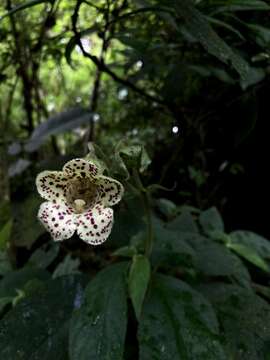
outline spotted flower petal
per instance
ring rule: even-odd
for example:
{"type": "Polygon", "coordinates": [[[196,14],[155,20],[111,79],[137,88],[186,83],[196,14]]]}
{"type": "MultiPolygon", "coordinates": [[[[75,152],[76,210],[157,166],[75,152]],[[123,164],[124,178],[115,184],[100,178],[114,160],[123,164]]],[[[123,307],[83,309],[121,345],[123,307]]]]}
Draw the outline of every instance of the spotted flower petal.
{"type": "Polygon", "coordinates": [[[74,233],[76,229],[75,219],[76,218],[73,212],[62,202],[57,203],[49,202],[45,202],[41,204],[38,214],[38,217],[46,229],[48,231],[49,231],[54,240],[59,241],[70,238],[74,233]]]}
{"type": "Polygon", "coordinates": [[[99,176],[96,180],[97,185],[98,183],[99,191],[99,195],[100,203],[104,206],[112,206],[118,203],[122,198],[124,191],[124,189],[121,183],[116,180],[113,179],[105,176],[99,176]]]}
{"type": "Polygon", "coordinates": [[[49,201],[42,204],[39,211],[38,216],[40,220],[56,241],[64,240],[72,236],[76,230],[81,239],[89,244],[96,245],[103,243],[108,237],[111,231],[113,224],[113,210],[109,207],[116,204],[122,199],[124,190],[122,185],[118,181],[102,175],[103,170],[92,163],[83,159],[74,159],[65,164],[62,172],[52,171],[45,171],[38,175],[36,182],[40,195],[49,201]]]}
{"type": "Polygon", "coordinates": [[[68,162],[64,165],[63,170],[68,176],[72,176],[77,175],[83,178],[86,177],[94,178],[98,175],[99,171],[98,167],[92,163],[83,159],[76,158],[68,162]]]}
{"type": "Polygon", "coordinates": [[[110,234],[112,228],[113,222],[113,210],[110,208],[105,208],[97,204],[93,209],[89,210],[85,213],[77,215],[77,233],[81,239],[89,244],[94,245],[98,245],[106,241],[106,240],[110,234]]]}
{"type": "Polygon", "coordinates": [[[47,200],[62,199],[64,199],[64,193],[68,178],[67,177],[63,172],[59,171],[43,171],[38,175],[36,179],[36,183],[37,189],[40,195],[47,200]]]}

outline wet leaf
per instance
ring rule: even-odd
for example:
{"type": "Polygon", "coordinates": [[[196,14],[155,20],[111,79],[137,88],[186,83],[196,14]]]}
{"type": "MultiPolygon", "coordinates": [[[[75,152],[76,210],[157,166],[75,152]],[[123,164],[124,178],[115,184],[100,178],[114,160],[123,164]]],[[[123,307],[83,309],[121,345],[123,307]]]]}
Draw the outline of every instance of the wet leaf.
{"type": "Polygon", "coordinates": [[[85,291],[84,305],[73,315],[70,326],[70,335],[69,352],[70,360],[87,360],[89,359],[102,360],[106,359],[111,360],[123,358],[124,346],[127,322],[127,298],[125,277],[127,270],[127,263],[123,262],[106,268],[102,271],[90,282],[85,291]]]}
{"type": "Polygon", "coordinates": [[[31,297],[23,299],[19,302],[15,308],[8,312],[0,322],[0,358],[8,360],[21,359],[36,359],[41,360],[58,359],[62,360],[67,359],[68,343],[68,324],[72,310],[80,306],[83,294],[84,281],[82,277],[78,276],[67,276],[54,280],[49,280],[39,292],[31,297]]]}
{"type": "Polygon", "coordinates": [[[171,277],[158,275],[154,280],[148,296],[143,307],[142,317],[139,326],[139,332],[140,360],[157,360],[188,359],[197,360],[206,359],[221,360],[226,359],[223,349],[220,342],[218,323],[214,312],[209,302],[201,295],[184,282],[171,277]]]}
{"type": "Polygon", "coordinates": [[[270,332],[270,307],[268,303],[252,292],[234,285],[230,285],[223,283],[218,283],[200,287],[200,289],[203,293],[212,303],[217,312],[217,316],[222,326],[226,340],[225,344],[227,351],[227,359],[244,360],[261,360],[266,359],[269,354],[270,332]]]}

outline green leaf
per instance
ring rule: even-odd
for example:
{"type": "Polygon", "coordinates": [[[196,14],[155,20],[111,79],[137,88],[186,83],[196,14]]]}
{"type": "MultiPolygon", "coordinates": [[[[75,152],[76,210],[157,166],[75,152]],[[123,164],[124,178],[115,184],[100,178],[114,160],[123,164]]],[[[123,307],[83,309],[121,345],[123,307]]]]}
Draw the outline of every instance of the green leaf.
{"type": "Polygon", "coordinates": [[[250,248],[257,252],[263,259],[267,259],[270,260],[270,244],[269,240],[253,232],[249,231],[243,231],[240,230],[232,232],[229,234],[231,241],[231,243],[236,244],[240,244],[245,245],[250,248]]]}
{"type": "Polygon", "coordinates": [[[168,223],[167,227],[169,230],[181,232],[193,232],[198,233],[199,231],[198,227],[192,215],[189,211],[184,210],[181,214],[174,219],[168,223]]]}
{"type": "Polygon", "coordinates": [[[35,279],[39,280],[44,281],[48,280],[50,278],[50,274],[44,270],[38,269],[29,268],[25,267],[25,268],[15,271],[8,273],[0,282],[0,298],[5,297],[15,297],[17,294],[17,290],[23,290],[27,283],[28,282],[35,279]]]}
{"type": "Polygon", "coordinates": [[[216,243],[202,237],[195,237],[189,240],[191,244],[196,255],[195,260],[195,268],[203,274],[203,275],[215,277],[219,277],[221,276],[230,278],[232,277],[238,281],[242,285],[248,288],[250,287],[250,276],[246,268],[240,259],[226,248],[223,244],[216,243]]]}
{"type": "Polygon", "coordinates": [[[28,261],[28,265],[37,267],[38,268],[46,269],[57,257],[59,253],[60,248],[58,243],[53,242],[49,244],[49,249],[47,244],[37,249],[31,256],[28,261]]]}
{"type": "Polygon", "coordinates": [[[150,278],[151,272],[151,266],[148,258],[143,255],[135,255],[132,260],[132,262],[129,273],[129,277],[128,281],[130,297],[135,311],[136,316],[139,322],[141,310],[144,299],[150,278]]]}
{"type": "Polygon", "coordinates": [[[171,266],[190,266],[194,263],[195,253],[193,249],[190,245],[186,239],[199,234],[195,233],[187,233],[169,230],[158,224],[154,221],[154,235],[155,233],[153,252],[152,251],[151,261],[155,267],[160,265],[171,266]]]}
{"type": "Polygon", "coordinates": [[[77,128],[81,126],[90,122],[91,117],[93,114],[89,112],[89,110],[81,108],[73,108],[66,111],[57,114],[51,117],[36,127],[31,137],[25,146],[25,151],[32,152],[37,150],[49,136],[54,135],[65,132],[72,129],[77,128]]]}
{"type": "Polygon", "coordinates": [[[55,278],[65,275],[75,274],[79,273],[79,270],[78,269],[80,264],[80,260],[78,258],[74,258],[74,260],[69,253],[64,259],[56,268],[53,273],[52,277],[55,278]]]}
{"type": "Polygon", "coordinates": [[[7,313],[0,323],[0,358],[5,360],[24,359],[35,359],[44,360],[53,359],[66,360],[68,348],[68,331],[69,321],[72,311],[80,306],[83,293],[84,278],[77,276],[68,276],[46,282],[44,287],[36,294],[31,297],[21,300],[14,309],[7,313]]]}
{"type": "Polygon", "coordinates": [[[265,11],[270,10],[270,6],[265,2],[260,0],[234,0],[229,2],[226,0],[222,2],[221,1],[221,6],[217,6],[215,10],[211,13],[214,14],[226,12],[245,11],[258,11],[262,10],[265,11]]]}
{"type": "Polygon", "coordinates": [[[238,244],[229,242],[227,245],[227,247],[251,263],[263,270],[267,272],[269,272],[270,271],[269,266],[259,254],[251,248],[247,246],[242,244],[238,244]]]}
{"type": "Polygon", "coordinates": [[[252,232],[244,231],[237,231],[230,234],[230,239],[227,244],[227,246],[245,259],[266,272],[270,271],[269,265],[267,263],[264,259],[270,259],[270,246],[269,241],[258,235],[252,232]]]}
{"type": "Polygon", "coordinates": [[[246,24],[247,28],[253,31],[256,36],[256,40],[259,45],[264,48],[270,45],[270,29],[259,25],[253,24],[246,24]]]}
{"type": "Polygon", "coordinates": [[[15,13],[23,10],[34,6],[37,5],[44,3],[53,3],[53,0],[31,0],[19,5],[18,5],[14,7],[9,11],[5,13],[5,14],[0,17],[0,21],[6,17],[11,15],[15,14],[15,13]]]}
{"type": "Polygon", "coordinates": [[[211,232],[213,231],[217,231],[224,232],[224,224],[221,216],[217,209],[214,207],[212,207],[207,210],[202,212],[201,213],[199,217],[199,222],[202,227],[202,228],[206,234],[211,232]]]}
{"type": "Polygon", "coordinates": [[[6,248],[11,235],[12,225],[12,220],[9,220],[2,228],[0,231],[0,250],[2,250],[6,248]]]}
{"type": "Polygon", "coordinates": [[[231,64],[234,69],[238,72],[242,80],[245,80],[249,69],[249,65],[243,58],[233,51],[231,47],[222,39],[218,35],[213,29],[209,23],[201,12],[195,8],[192,2],[188,0],[183,0],[180,2],[173,0],[172,3],[173,6],[176,10],[178,16],[183,22],[186,29],[194,38],[198,40],[208,53],[214,56],[223,62],[227,64],[231,64]]]}
{"type": "Polygon", "coordinates": [[[147,298],[144,305],[138,333],[140,352],[140,360],[159,359],[165,360],[180,359],[193,359],[224,360],[225,356],[220,342],[218,324],[215,314],[209,302],[201,295],[185,283],[181,281],[168,276],[157,275],[154,280],[147,298]]]}
{"type": "Polygon", "coordinates": [[[263,68],[255,67],[250,67],[245,79],[242,79],[240,82],[242,89],[245,90],[249,87],[253,85],[255,85],[261,81],[265,78],[266,74],[265,70],[263,68]]]}
{"type": "Polygon", "coordinates": [[[225,335],[225,344],[227,351],[227,359],[244,360],[261,360],[266,359],[269,354],[270,330],[270,307],[268,303],[252,292],[236,286],[223,283],[215,283],[200,288],[204,295],[208,297],[216,309],[218,317],[225,335]]]}
{"type": "Polygon", "coordinates": [[[84,360],[93,359],[97,360],[112,359],[122,359],[123,357],[125,339],[127,322],[127,305],[126,282],[125,280],[128,263],[124,262],[109,267],[98,273],[94,279],[90,282],[85,291],[84,305],[73,315],[70,326],[70,335],[69,352],[70,360],[84,360]]]}
{"type": "Polygon", "coordinates": [[[173,217],[176,213],[177,209],[176,205],[171,201],[167,199],[163,198],[161,198],[157,200],[157,205],[160,212],[169,219],[169,218],[173,217]]]}
{"type": "Polygon", "coordinates": [[[93,163],[99,168],[100,173],[104,173],[104,172],[109,170],[107,165],[105,164],[108,162],[108,158],[107,156],[99,146],[92,142],[88,142],[87,145],[89,153],[84,157],[84,159],[93,163]]]}
{"type": "Polygon", "coordinates": [[[112,253],[112,256],[116,256],[127,257],[132,258],[135,254],[136,256],[137,251],[136,247],[131,245],[132,246],[124,246],[118,249],[112,253]]]}
{"type": "Polygon", "coordinates": [[[122,159],[127,169],[132,169],[134,168],[139,170],[140,172],[144,172],[148,167],[151,163],[151,159],[149,158],[148,154],[143,146],[139,145],[129,145],[122,141],[119,145],[117,150],[119,155],[122,159]]]}
{"type": "Polygon", "coordinates": [[[245,39],[241,33],[239,31],[229,24],[219,19],[214,18],[209,16],[205,16],[206,19],[211,23],[217,26],[219,26],[224,28],[228,30],[238,36],[241,40],[245,40],[245,39]]]}

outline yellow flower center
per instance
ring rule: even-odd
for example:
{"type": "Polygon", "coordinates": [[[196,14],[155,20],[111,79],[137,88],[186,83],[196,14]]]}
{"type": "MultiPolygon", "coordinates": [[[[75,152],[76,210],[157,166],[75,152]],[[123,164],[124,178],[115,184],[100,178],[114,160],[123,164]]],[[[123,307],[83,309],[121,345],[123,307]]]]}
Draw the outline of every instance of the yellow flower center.
{"type": "Polygon", "coordinates": [[[82,213],[95,205],[98,195],[97,186],[90,181],[89,179],[85,178],[79,178],[75,179],[71,179],[67,186],[66,199],[69,205],[73,208],[75,213],[82,213]]]}

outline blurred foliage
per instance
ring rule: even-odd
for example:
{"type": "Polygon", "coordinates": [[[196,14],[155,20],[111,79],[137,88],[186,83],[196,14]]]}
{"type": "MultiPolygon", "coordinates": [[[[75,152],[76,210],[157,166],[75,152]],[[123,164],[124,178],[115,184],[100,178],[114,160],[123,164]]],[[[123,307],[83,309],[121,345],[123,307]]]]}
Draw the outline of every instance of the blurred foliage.
{"type": "Polygon", "coordinates": [[[235,154],[250,140],[258,122],[262,100],[269,92],[270,46],[269,2],[260,0],[46,0],[3,0],[0,5],[0,294],[0,358],[8,360],[27,359],[163,360],[170,359],[268,359],[270,352],[269,302],[270,242],[254,232],[233,229],[222,216],[232,196],[228,185],[245,174],[245,166],[235,154]],[[35,175],[43,169],[59,169],[70,158],[86,156],[90,149],[89,157],[125,185],[125,198],[115,210],[115,222],[109,241],[95,249],[82,242],[76,236],[60,244],[53,243],[38,223],[36,216],[40,201],[35,194],[35,175]],[[147,244],[147,237],[152,237],[152,244],[147,244]]]}

